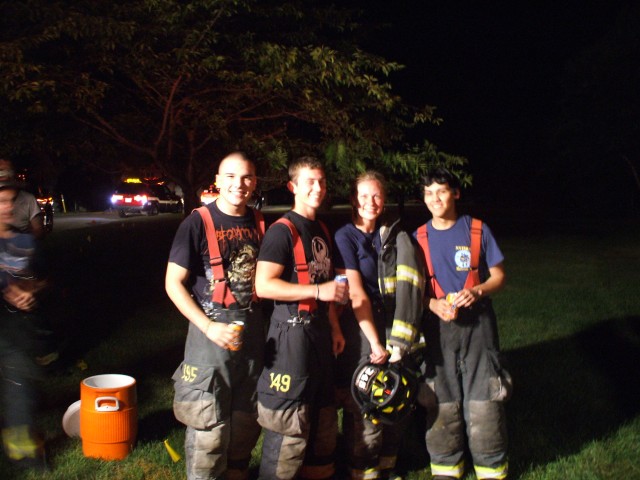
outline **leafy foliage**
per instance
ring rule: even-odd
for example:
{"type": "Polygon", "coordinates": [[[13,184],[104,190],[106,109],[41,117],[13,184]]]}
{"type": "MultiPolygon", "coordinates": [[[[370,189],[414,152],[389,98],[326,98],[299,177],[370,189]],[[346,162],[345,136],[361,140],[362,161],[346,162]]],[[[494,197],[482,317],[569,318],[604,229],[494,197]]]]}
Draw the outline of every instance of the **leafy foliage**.
{"type": "MultiPolygon", "coordinates": [[[[408,106],[393,91],[387,77],[402,66],[359,49],[355,43],[358,21],[351,12],[310,1],[202,0],[68,1],[33,0],[25,2],[2,2],[3,32],[0,44],[0,91],[5,98],[22,106],[25,112],[47,116],[65,114],[131,152],[123,157],[123,164],[140,167],[152,165],[157,172],[182,186],[187,198],[195,200],[195,189],[210,182],[215,162],[231,150],[244,149],[257,160],[260,172],[268,178],[281,175],[282,166],[290,155],[318,154],[338,138],[355,165],[367,158],[382,158],[382,149],[400,141],[406,128],[435,120],[433,107],[418,109],[408,106]]],[[[339,172],[344,165],[336,163],[339,172]]]]}

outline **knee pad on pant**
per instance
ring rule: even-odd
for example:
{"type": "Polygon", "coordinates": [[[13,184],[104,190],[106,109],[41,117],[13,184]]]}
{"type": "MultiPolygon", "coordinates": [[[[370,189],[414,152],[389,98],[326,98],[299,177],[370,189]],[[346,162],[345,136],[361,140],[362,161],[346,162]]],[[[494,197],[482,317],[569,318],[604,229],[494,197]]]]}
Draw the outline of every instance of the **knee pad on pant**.
{"type": "Polygon", "coordinates": [[[196,480],[208,478],[216,478],[222,475],[227,468],[227,452],[229,441],[229,429],[227,424],[219,424],[216,428],[209,430],[198,430],[187,426],[185,438],[185,452],[187,472],[187,478],[190,480],[196,480]]]}
{"type": "Polygon", "coordinates": [[[260,467],[260,479],[269,480],[285,480],[294,479],[302,466],[307,445],[307,440],[305,437],[293,436],[285,436],[276,432],[265,430],[262,449],[262,455],[260,467]]]}
{"type": "Polygon", "coordinates": [[[460,404],[457,402],[441,403],[434,409],[428,412],[428,423],[429,427],[426,434],[426,439],[428,450],[431,456],[439,458],[452,456],[458,453],[462,454],[465,445],[463,416],[460,404]]]}
{"type": "Polygon", "coordinates": [[[505,412],[503,403],[490,401],[470,401],[468,406],[469,410],[469,424],[468,428],[469,446],[471,452],[474,459],[474,464],[490,467],[503,464],[506,459],[506,453],[508,444],[505,412]]]}

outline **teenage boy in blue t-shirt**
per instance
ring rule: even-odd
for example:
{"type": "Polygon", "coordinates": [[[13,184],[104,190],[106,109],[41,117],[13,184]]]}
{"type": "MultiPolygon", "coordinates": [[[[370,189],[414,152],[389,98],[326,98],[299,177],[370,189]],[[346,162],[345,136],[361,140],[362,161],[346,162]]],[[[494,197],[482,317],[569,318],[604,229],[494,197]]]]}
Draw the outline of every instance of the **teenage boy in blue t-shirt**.
{"type": "Polygon", "coordinates": [[[489,228],[483,224],[478,272],[480,282],[470,287],[466,281],[471,267],[471,217],[457,214],[456,202],[460,197],[460,187],[458,179],[446,169],[438,168],[423,177],[423,199],[433,218],[426,223],[426,238],[419,228],[414,235],[422,242],[428,242],[428,253],[422,248],[432,265],[429,294],[425,300],[426,312],[424,330],[427,348],[426,376],[433,407],[428,409],[426,442],[431,461],[433,479],[444,480],[463,477],[464,473],[465,431],[469,449],[478,479],[505,479],[508,471],[506,421],[503,403],[510,390],[510,377],[501,367],[496,318],[489,296],[501,289],[505,282],[502,254],[489,228]],[[444,296],[449,293],[455,293],[453,300],[458,309],[457,318],[451,319],[452,306],[444,296]]]}

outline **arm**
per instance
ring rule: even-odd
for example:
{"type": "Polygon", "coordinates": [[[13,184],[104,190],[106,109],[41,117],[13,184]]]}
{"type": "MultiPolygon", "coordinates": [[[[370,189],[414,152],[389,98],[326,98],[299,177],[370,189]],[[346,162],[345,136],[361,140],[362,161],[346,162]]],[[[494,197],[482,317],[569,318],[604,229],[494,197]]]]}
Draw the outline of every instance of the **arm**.
{"type": "Polygon", "coordinates": [[[340,326],[338,310],[337,306],[335,302],[330,302],[329,307],[328,316],[331,329],[332,342],[334,355],[339,355],[344,350],[345,344],[345,340],[340,326]]]}
{"type": "Polygon", "coordinates": [[[165,289],[169,297],[181,313],[213,342],[225,349],[235,338],[235,332],[226,324],[210,320],[205,314],[190,294],[186,286],[190,273],[186,268],[182,267],[175,263],[169,261],[167,268],[165,279],[165,289]]]}
{"type": "Polygon", "coordinates": [[[381,344],[374,324],[371,303],[369,298],[364,289],[360,272],[350,269],[345,270],[341,269],[337,269],[337,273],[346,274],[349,282],[349,291],[352,308],[359,325],[365,336],[369,342],[372,352],[370,356],[371,362],[377,364],[381,364],[385,362],[389,354],[385,347],[381,344]]]}
{"type": "Polygon", "coordinates": [[[39,239],[43,237],[45,232],[44,229],[44,215],[40,212],[32,218],[31,217],[30,224],[30,231],[34,236],[35,238],[39,239]]]}
{"type": "Polygon", "coordinates": [[[464,289],[457,293],[456,300],[457,307],[468,307],[486,295],[490,295],[499,291],[504,286],[506,279],[503,262],[489,268],[489,276],[486,281],[470,289],[464,289]]]}
{"type": "Polygon", "coordinates": [[[287,302],[294,302],[310,298],[318,299],[327,302],[340,302],[348,293],[348,288],[346,284],[340,284],[332,280],[321,284],[301,284],[288,282],[280,278],[285,266],[277,263],[265,261],[258,261],[256,269],[255,285],[256,293],[260,298],[264,298],[287,302]]]}

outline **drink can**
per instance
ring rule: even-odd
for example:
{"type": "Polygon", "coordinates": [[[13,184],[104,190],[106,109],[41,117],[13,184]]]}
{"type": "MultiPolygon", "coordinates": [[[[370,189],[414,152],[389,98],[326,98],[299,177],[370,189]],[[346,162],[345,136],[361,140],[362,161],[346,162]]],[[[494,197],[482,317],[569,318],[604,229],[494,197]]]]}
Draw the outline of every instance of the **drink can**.
{"type": "Polygon", "coordinates": [[[234,321],[229,324],[235,332],[235,336],[231,343],[228,344],[228,349],[231,351],[238,351],[242,348],[243,339],[244,321],[234,321]]]}
{"type": "Polygon", "coordinates": [[[447,302],[451,305],[450,310],[448,317],[449,320],[453,320],[457,319],[458,313],[458,308],[455,303],[455,298],[457,294],[458,293],[455,292],[451,293],[447,293],[446,298],[447,302]]]}
{"type": "MultiPolygon", "coordinates": [[[[340,274],[335,276],[334,281],[338,283],[343,283],[348,284],[348,279],[346,274],[340,274]]],[[[337,302],[342,305],[346,305],[347,304],[349,300],[348,296],[341,302],[337,302]]]]}

